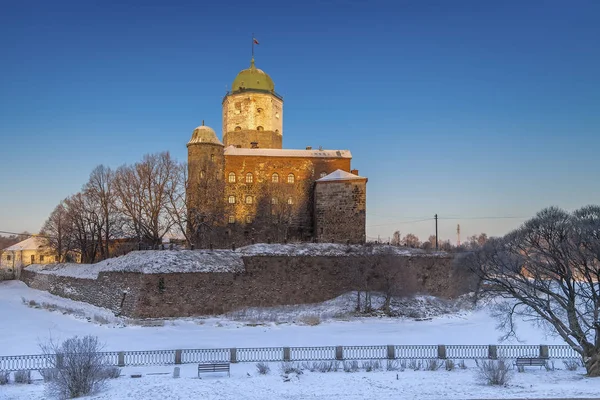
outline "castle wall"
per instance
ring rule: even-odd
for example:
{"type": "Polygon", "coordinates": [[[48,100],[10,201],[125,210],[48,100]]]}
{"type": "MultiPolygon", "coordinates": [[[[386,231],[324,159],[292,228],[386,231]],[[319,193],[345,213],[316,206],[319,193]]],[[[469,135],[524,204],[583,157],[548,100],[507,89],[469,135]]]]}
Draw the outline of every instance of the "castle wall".
{"type": "Polygon", "coordinates": [[[258,141],[260,148],[268,148],[281,149],[283,132],[283,101],[274,95],[266,93],[247,91],[242,93],[227,95],[223,101],[223,142],[226,147],[230,145],[238,145],[244,148],[251,148],[251,141],[258,141]]]}
{"type": "Polygon", "coordinates": [[[341,181],[322,181],[316,183],[314,194],[315,209],[314,214],[315,236],[319,242],[337,242],[364,243],[366,238],[366,179],[356,179],[341,181]]]}
{"type": "Polygon", "coordinates": [[[186,273],[152,274],[112,272],[101,272],[97,280],[41,274],[25,270],[21,279],[31,287],[69,298],[108,308],[125,316],[147,318],[219,314],[246,307],[309,303],[325,301],[352,290],[363,289],[368,274],[370,290],[385,291],[391,278],[399,283],[394,290],[394,295],[411,294],[416,292],[445,297],[454,296],[470,288],[468,280],[458,275],[451,265],[452,258],[448,256],[398,256],[382,258],[358,256],[247,256],[243,258],[246,271],[238,273],[186,273]],[[127,292],[122,308],[123,292],[127,292]]]}
{"type": "Polygon", "coordinates": [[[253,239],[258,242],[276,241],[281,242],[286,239],[311,240],[313,233],[313,193],[315,180],[319,178],[321,173],[329,173],[339,169],[350,171],[351,158],[315,158],[293,157],[235,156],[225,155],[225,188],[224,192],[225,216],[227,222],[227,237],[239,246],[251,243],[253,239]],[[235,182],[229,182],[229,175],[232,171],[235,175],[235,182]],[[288,174],[294,174],[294,183],[288,183],[288,174]],[[246,182],[247,173],[252,173],[252,183],[246,182]],[[273,182],[273,173],[278,174],[278,182],[273,182]],[[229,203],[229,196],[234,196],[235,203],[229,203]],[[246,202],[247,196],[251,197],[251,205],[246,202]],[[233,216],[233,223],[228,223],[233,216]]]}

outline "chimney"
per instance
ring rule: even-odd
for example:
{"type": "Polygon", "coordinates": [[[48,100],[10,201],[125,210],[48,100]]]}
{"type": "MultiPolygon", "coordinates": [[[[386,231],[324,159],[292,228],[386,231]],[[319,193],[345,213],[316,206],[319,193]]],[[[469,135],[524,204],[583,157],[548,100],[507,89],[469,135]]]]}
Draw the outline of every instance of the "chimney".
{"type": "Polygon", "coordinates": [[[312,146],[306,146],[306,150],[312,150],[312,146]]]}
{"type": "Polygon", "coordinates": [[[251,148],[255,148],[254,149],[258,148],[258,142],[251,142],[250,145],[251,143],[251,148]]]}
{"type": "Polygon", "coordinates": [[[359,171],[356,169],[352,169],[351,172],[352,174],[357,175],[359,174],[359,171]]]}

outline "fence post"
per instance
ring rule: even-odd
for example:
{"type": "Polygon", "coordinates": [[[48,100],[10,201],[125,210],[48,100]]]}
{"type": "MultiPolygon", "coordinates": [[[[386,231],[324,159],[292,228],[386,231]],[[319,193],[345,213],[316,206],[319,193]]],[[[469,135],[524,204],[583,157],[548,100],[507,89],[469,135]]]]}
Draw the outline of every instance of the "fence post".
{"type": "Polygon", "coordinates": [[[335,356],[336,360],[340,360],[340,361],[344,359],[343,356],[343,346],[336,346],[335,351],[335,356]]]}
{"type": "Polygon", "coordinates": [[[387,359],[390,359],[394,360],[395,358],[395,346],[393,345],[387,345],[387,359]]]}
{"type": "Polygon", "coordinates": [[[56,355],[56,367],[58,368],[62,368],[64,365],[64,354],[59,353],[57,354],[56,355]]]}
{"type": "Polygon", "coordinates": [[[497,346],[495,345],[489,345],[488,348],[488,358],[491,359],[497,359],[497,346]]]}
{"type": "Polygon", "coordinates": [[[175,364],[181,364],[182,362],[182,350],[178,349],[180,350],[175,350],[175,364]]]}
{"type": "Polygon", "coordinates": [[[445,345],[438,345],[437,353],[438,355],[438,359],[446,359],[446,349],[445,345]]]}
{"type": "Polygon", "coordinates": [[[548,345],[540,345],[539,354],[539,358],[549,358],[549,350],[548,345]]]}
{"type": "Polygon", "coordinates": [[[237,349],[235,348],[230,348],[230,363],[237,363],[237,349]]]}
{"type": "Polygon", "coordinates": [[[290,361],[291,357],[290,356],[290,348],[288,347],[284,347],[283,350],[283,361],[290,361]]]}
{"type": "Polygon", "coordinates": [[[124,367],[125,365],[125,353],[121,351],[122,352],[118,352],[118,366],[120,367],[124,367]]]}

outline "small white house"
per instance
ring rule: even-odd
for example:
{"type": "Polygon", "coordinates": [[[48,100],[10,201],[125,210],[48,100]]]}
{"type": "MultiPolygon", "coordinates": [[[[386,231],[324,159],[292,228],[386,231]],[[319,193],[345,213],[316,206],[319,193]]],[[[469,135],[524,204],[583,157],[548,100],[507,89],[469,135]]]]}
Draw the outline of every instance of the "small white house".
{"type": "Polygon", "coordinates": [[[43,239],[33,236],[2,250],[0,261],[0,268],[4,274],[13,274],[18,279],[22,268],[32,264],[48,264],[58,262],[58,256],[54,250],[46,246],[43,239]]]}

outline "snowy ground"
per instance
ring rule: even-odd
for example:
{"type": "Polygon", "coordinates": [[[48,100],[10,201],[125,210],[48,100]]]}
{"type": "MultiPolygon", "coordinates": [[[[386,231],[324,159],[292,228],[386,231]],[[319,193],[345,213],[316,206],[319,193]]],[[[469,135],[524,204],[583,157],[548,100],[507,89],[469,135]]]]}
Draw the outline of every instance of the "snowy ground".
{"type": "MultiPolygon", "coordinates": [[[[89,334],[98,336],[106,345],[105,350],[137,350],[228,347],[299,346],[405,344],[496,344],[500,335],[487,307],[434,316],[440,312],[430,313],[430,318],[355,318],[344,316],[343,311],[350,307],[349,298],[342,297],[320,305],[297,307],[281,307],[270,311],[256,310],[233,314],[228,318],[205,318],[166,320],[163,326],[147,327],[114,317],[109,311],[28,288],[21,282],[10,281],[0,283],[0,355],[39,354],[38,344],[51,336],[56,339],[89,334]],[[292,322],[307,313],[329,317],[315,327],[292,322]],[[38,305],[45,304],[57,309],[51,312],[40,306],[33,307],[23,303],[22,297],[38,305]],[[281,315],[289,315],[288,320],[282,319],[281,315]],[[109,321],[102,324],[94,321],[109,321]]],[[[227,398],[256,399],[340,398],[355,399],[371,397],[380,399],[419,398],[494,398],[595,397],[600,391],[600,380],[583,378],[584,369],[573,372],[565,371],[561,361],[556,361],[556,367],[563,369],[548,372],[544,369],[530,368],[524,373],[515,373],[513,381],[505,388],[490,387],[478,383],[474,364],[465,370],[445,371],[361,372],[355,373],[333,372],[329,373],[307,372],[285,383],[279,372],[279,364],[271,364],[271,374],[259,377],[253,364],[233,364],[231,378],[221,375],[209,375],[201,380],[196,379],[195,365],[182,365],[182,378],[175,380],[171,376],[174,367],[123,368],[123,376],[110,382],[108,389],[91,398],[98,399],[139,399],[154,398],[177,399],[194,398],[223,399],[227,398]],[[136,380],[128,376],[137,371],[144,376],[136,380]]],[[[45,399],[43,383],[37,380],[33,385],[15,385],[0,386],[0,399],[45,399]]],[[[524,344],[563,344],[559,339],[546,336],[540,329],[522,322],[518,330],[524,344]]],[[[430,307],[444,309],[443,305],[427,298],[421,298],[430,307]]]]}

